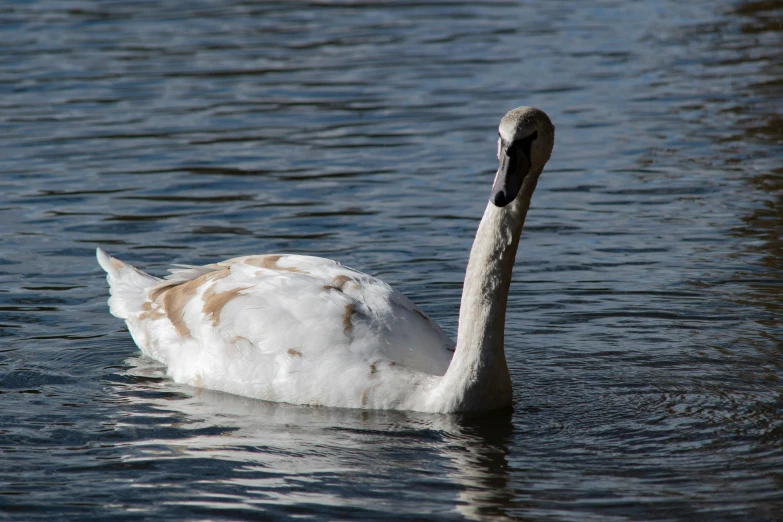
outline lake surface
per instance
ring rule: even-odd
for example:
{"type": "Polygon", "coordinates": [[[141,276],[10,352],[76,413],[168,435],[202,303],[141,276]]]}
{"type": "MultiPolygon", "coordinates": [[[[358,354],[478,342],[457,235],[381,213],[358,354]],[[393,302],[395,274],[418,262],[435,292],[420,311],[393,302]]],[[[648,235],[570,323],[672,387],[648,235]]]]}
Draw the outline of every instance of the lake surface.
{"type": "Polygon", "coordinates": [[[783,510],[783,5],[774,1],[546,2],[402,2],[100,1],[5,1],[0,9],[0,520],[360,519],[691,520],[780,520],[783,510]],[[504,112],[521,104],[544,108],[557,126],[556,148],[535,194],[518,256],[508,308],[506,347],[515,393],[514,412],[482,418],[300,407],[266,403],[172,383],[158,364],[141,357],[121,321],[108,314],[106,281],[93,258],[96,246],[160,277],[172,263],[200,264],[245,254],[288,252],[327,256],[377,276],[400,289],[454,336],[466,258],[494,175],[496,127],[504,112]]]}

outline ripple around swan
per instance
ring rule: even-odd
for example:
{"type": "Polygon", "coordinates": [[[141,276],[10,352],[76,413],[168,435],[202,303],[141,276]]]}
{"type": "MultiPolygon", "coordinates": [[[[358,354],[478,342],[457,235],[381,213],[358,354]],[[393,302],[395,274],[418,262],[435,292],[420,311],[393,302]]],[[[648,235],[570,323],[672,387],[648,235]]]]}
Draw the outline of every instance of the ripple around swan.
{"type": "Polygon", "coordinates": [[[0,513],[18,519],[237,519],[305,516],[328,519],[778,520],[783,509],[781,392],[783,229],[783,134],[779,109],[783,72],[780,3],[747,1],[541,3],[509,2],[238,2],[234,0],[130,3],[34,0],[0,5],[0,453],[0,513]],[[325,255],[380,277],[401,289],[454,336],[464,267],[493,173],[497,117],[521,103],[545,108],[557,126],[556,150],[536,192],[518,256],[508,307],[507,356],[515,388],[515,412],[486,418],[336,410],[270,404],[176,385],[152,362],[140,358],[124,327],[106,312],[106,286],[93,258],[97,245],[159,276],[174,262],[193,264],[270,251],[325,255]]]}

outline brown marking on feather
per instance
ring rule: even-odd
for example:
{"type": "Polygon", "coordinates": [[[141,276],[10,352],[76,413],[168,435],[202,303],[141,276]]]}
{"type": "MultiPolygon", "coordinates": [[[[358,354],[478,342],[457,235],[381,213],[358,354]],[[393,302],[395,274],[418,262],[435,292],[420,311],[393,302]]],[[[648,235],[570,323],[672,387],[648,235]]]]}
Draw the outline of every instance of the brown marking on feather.
{"type": "Polygon", "coordinates": [[[342,289],[347,282],[353,280],[348,276],[343,275],[339,275],[333,278],[332,285],[339,289],[342,289]]]}
{"type": "Polygon", "coordinates": [[[141,312],[138,316],[138,320],[156,320],[165,317],[165,313],[162,312],[159,306],[152,310],[152,305],[153,303],[149,301],[145,301],[141,307],[141,312]]]}
{"type": "Polygon", "coordinates": [[[300,357],[301,358],[302,357],[302,353],[299,351],[292,348],[289,348],[287,351],[288,354],[292,356],[300,357]]]}
{"type": "Polygon", "coordinates": [[[168,289],[162,294],[163,303],[165,311],[176,332],[180,337],[185,338],[192,337],[189,328],[185,323],[183,315],[185,306],[193,296],[197,293],[198,289],[205,281],[209,273],[192,280],[179,284],[168,289]]]}
{"type": "Polygon", "coordinates": [[[242,357],[248,349],[248,344],[251,350],[253,346],[251,341],[245,337],[241,336],[234,336],[227,341],[231,346],[230,348],[229,355],[238,358],[242,357]]]}
{"type": "Polygon", "coordinates": [[[268,255],[266,256],[255,256],[245,259],[244,263],[248,265],[279,271],[285,271],[297,273],[304,273],[303,271],[292,267],[283,267],[279,266],[278,262],[284,255],[268,255]]]}
{"type": "Polygon", "coordinates": [[[362,392],[361,398],[361,402],[362,406],[366,406],[368,401],[367,391],[365,388],[362,392]]]}
{"type": "MultiPolygon", "coordinates": [[[[331,290],[336,290],[342,292],[346,284],[353,279],[349,277],[344,275],[339,275],[334,277],[330,285],[322,285],[321,289],[326,291],[331,290]]],[[[357,288],[358,288],[358,285],[353,285],[357,288]]]]}
{"type": "MultiPolygon", "coordinates": [[[[168,291],[172,289],[191,282],[197,279],[202,280],[206,280],[207,277],[213,277],[220,272],[209,272],[187,281],[175,281],[165,280],[157,284],[152,286],[147,289],[147,296],[150,301],[157,302],[159,297],[160,297],[168,291]]],[[[221,275],[221,278],[229,274],[225,274],[221,275]]]]}
{"type": "Polygon", "coordinates": [[[389,364],[390,367],[396,366],[397,363],[394,361],[390,361],[389,364]]]}
{"type": "Polygon", "coordinates": [[[198,288],[204,283],[228,276],[228,269],[223,270],[207,273],[185,282],[175,283],[165,281],[151,288],[148,292],[148,297],[163,308],[178,335],[183,338],[192,337],[189,329],[185,323],[183,316],[184,308],[191,298],[198,292],[198,288]]]}
{"type": "Polygon", "coordinates": [[[212,264],[214,265],[205,265],[209,268],[215,267],[214,271],[206,273],[188,281],[180,282],[174,282],[167,280],[165,280],[147,289],[147,295],[150,301],[156,302],[161,295],[172,289],[198,279],[199,280],[205,281],[209,280],[214,281],[227,277],[230,273],[229,267],[222,267],[212,264]]]}
{"type": "Polygon", "coordinates": [[[148,298],[153,302],[157,301],[160,296],[168,290],[172,288],[175,284],[168,282],[164,282],[156,285],[148,289],[148,298]]]}
{"type": "Polygon", "coordinates": [[[216,327],[220,325],[220,314],[224,306],[233,299],[238,296],[244,288],[233,288],[227,291],[218,293],[215,292],[215,285],[211,285],[202,296],[203,305],[202,310],[206,317],[211,317],[213,326],[216,327]]]}
{"type": "MultiPolygon", "coordinates": [[[[231,273],[227,267],[222,269],[207,273],[185,282],[178,282],[164,281],[148,289],[148,299],[158,305],[157,309],[149,311],[149,318],[156,319],[161,316],[156,314],[163,314],[162,309],[168,315],[178,334],[182,337],[190,337],[190,333],[182,319],[182,309],[190,297],[195,294],[200,285],[208,281],[216,281],[226,277],[231,273]]],[[[142,311],[147,312],[143,306],[142,311]]]]}
{"type": "Polygon", "coordinates": [[[370,373],[371,375],[376,373],[376,368],[375,364],[370,364],[370,373]]]}
{"type": "Polygon", "coordinates": [[[342,322],[345,336],[349,334],[353,327],[352,321],[352,317],[356,312],[356,307],[352,304],[346,304],[344,310],[342,318],[342,322]]]}
{"type": "Polygon", "coordinates": [[[207,274],[209,281],[215,282],[224,278],[230,275],[230,269],[226,267],[207,274]]]}

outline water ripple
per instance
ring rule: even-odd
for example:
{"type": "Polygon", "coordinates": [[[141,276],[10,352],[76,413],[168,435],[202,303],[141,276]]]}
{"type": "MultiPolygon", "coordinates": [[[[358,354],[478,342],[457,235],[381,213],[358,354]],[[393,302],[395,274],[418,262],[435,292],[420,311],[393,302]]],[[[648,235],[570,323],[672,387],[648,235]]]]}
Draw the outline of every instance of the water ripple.
{"type": "Polygon", "coordinates": [[[780,93],[783,82],[780,4],[750,1],[634,3],[414,2],[189,2],[187,6],[154,0],[132,3],[37,0],[0,6],[0,349],[0,504],[11,519],[238,519],[307,516],[324,519],[777,520],[783,506],[783,419],[781,415],[783,242],[780,93]],[[545,108],[557,126],[557,146],[535,196],[519,253],[508,308],[506,352],[515,388],[515,411],[486,418],[303,408],[262,402],[176,385],[154,362],[140,358],[123,325],[107,313],[106,288],[93,256],[97,245],[159,276],[173,263],[197,264],[240,255],[277,251],[324,255],[381,277],[407,294],[454,336],[463,272],[493,174],[497,117],[523,103],[545,108]]]}

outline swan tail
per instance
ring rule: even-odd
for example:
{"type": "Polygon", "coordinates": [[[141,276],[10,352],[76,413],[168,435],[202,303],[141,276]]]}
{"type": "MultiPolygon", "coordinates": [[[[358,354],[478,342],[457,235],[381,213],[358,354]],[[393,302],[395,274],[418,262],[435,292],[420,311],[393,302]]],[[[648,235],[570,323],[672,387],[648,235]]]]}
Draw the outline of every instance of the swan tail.
{"type": "Polygon", "coordinates": [[[111,296],[108,301],[111,314],[124,320],[130,314],[140,311],[143,303],[147,300],[147,289],[162,280],[149,275],[117,259],[110,256],[99,247],[95,253],[99,264],[107,273],[107,280],[109,284],[111,296]]]}

